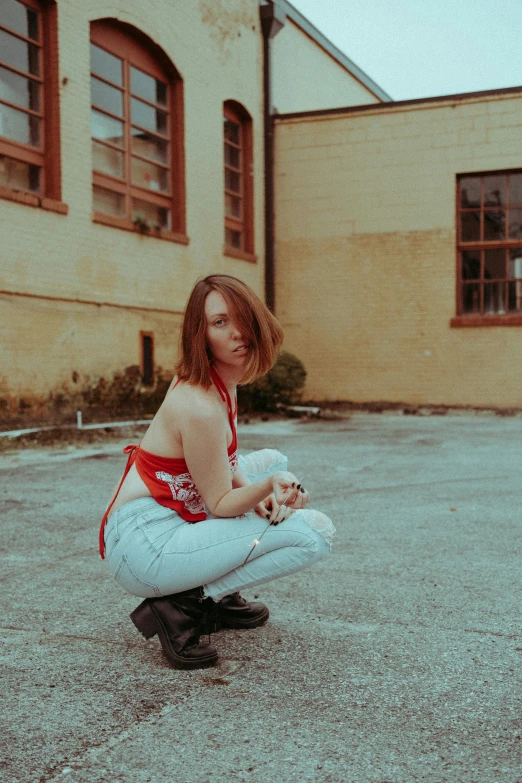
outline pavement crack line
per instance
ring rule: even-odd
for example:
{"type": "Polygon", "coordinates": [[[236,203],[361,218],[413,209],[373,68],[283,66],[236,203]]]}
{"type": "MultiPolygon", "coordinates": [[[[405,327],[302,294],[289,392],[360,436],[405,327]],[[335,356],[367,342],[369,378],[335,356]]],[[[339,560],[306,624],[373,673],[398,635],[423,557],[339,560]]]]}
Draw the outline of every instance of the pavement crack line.
{"type": "MultiPolygon", "coordinates": [[[[115,736],[98,744],[93,744],[84,749],[83,752],[69,759],[57,769],[53,770],[39,778],[39,783],[63,783],[64,776],[78,770],[87,767],[90,762],[95,762],[100,755],[107,753],[116,747],[125,743],[136,729],[142,725],[151,726],[159,723],[182,705],[194,699],[199,697],[199,689],[194,688],[192,693],[179,697],[175,703],[166,705],[156,712],[151,713],[143,718],[139,718],[129,724],[127,728],[121,731],[115,736]]],[[[214,676],[210,675],[207,669],[192,672],[193,678],[193,684],[197,684],[204,688],[208,686],[211,679],[220,679],[233,677],[244,665],[245,661],[231,660],[222,660],[220,664],[218,673],[214,676]]]]}

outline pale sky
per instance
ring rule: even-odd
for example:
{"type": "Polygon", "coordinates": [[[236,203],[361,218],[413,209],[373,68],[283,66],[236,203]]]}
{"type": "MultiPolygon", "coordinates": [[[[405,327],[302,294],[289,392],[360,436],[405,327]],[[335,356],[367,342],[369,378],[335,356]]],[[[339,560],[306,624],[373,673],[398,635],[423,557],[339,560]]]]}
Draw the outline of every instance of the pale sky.
{"type": "Polygon", "coordinates": [[[290,0],[291,4],[395,100],[400,100],[518,86],[522,86],[522,0],[290,0]]]}

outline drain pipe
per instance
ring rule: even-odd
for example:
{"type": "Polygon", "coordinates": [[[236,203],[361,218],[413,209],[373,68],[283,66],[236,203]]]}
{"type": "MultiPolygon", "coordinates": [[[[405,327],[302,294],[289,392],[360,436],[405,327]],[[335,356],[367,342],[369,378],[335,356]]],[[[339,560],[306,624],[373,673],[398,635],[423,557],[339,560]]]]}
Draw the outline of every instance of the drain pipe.
{"type": "Polygon", "coordinates": [[[275,0],[260,5],[260,18],[263,37],[263,99],[264,121],[264,163],[265,187],[265,301],[271,311],[275,313],[275,224],[274,201],[274,124],[272,116],[271,83],[271,41],[285,24],[286,16],[275,0]]]}

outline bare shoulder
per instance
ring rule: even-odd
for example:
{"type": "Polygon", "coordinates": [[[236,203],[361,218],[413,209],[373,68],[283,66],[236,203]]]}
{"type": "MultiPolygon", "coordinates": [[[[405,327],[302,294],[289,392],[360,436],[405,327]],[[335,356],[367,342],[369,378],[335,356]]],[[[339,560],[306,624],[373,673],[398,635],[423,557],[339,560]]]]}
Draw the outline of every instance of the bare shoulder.
{"type": "Polygon", "coordinates": [[[169,418],[175,418],[182,428],[187,422],[193,424],[199,421],[204,422],[218,421],[220,417],[220,408],[215,396],[212,391],[184,383],[180,383],[177,387],[168,393],[163,404],[166,413],[169,418]]]}

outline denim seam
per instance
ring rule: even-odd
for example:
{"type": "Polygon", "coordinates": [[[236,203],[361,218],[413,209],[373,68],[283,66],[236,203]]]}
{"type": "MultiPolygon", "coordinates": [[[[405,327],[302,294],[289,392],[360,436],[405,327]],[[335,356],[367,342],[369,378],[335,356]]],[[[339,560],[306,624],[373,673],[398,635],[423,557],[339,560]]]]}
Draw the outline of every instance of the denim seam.
{"type": "MultiPolygon", "coordinates": [[[[264,583],[272,580],[278,578],[295,573],[305,567],[306,567],[306,557],[304,562],[298,569],[294,566],[284,568],[277,571],[273,572],[266,576],[253,581],[250,581],[244,586],[249,589],[261,583],[264,583]]],[[[219,601],[222,596],[215,596],[212,600],[219,601]]],[[[214,582],[209,582],[205,587],[209,587],[214,582]]],[[[233,570],[237,571],[244,566],[240,566],[233,570]]],[[[219,579],[214,580],[219,582],[219,579]]],[[[224,593],[225,596],[228,593],[224,593]]]]}
{"type": "MultiPolygon", "coordinates": [[[[181,555],[183,556],[190,555],[210,549],[215,548],[217,544],[211,543],[206,546],[200,547],[197,549],[193,549],[189,551],[173,551],[167,553],[163,551],[159,553],[163,556],[175,555],[177,556],[181,555]]],[[[234,543],[244,538],[250,539],[252,534],[243,534],[242,536],[238,536],[234,538],[230,538],[225,542],[219,542],[219,544],[224,544],[222,543],[230,544],[234,543]]],[[[310,541],[315,541],[315,538],[302,530],[290,529],[291,532],[298,533],[306,537],[310,541]]],[[[293,548],[308,548],[289,544],[293,548]]],[[[265,555],[273,550],[268,550],[265,555]]],[[[274,526],[274,532],[278,527],[274,526]]],[[[322,535],[319,532],[318,535],[322,535]]]]}
{"type": "Polygon", "coordinates": [[[162,593],[156,585],[149,583],[139,578],[135,573],[129,563],[127,557],[123,555],[117,570],[115,574],[115,580],[119,576],[123,563],[125,563],[128,569],[137,582],[144,585],[149,588],[151,588],[158,597],[162,597],[162,593]]]}

